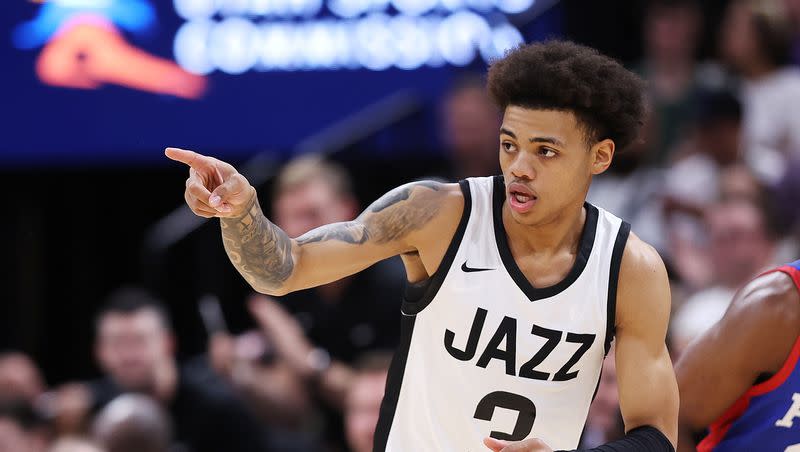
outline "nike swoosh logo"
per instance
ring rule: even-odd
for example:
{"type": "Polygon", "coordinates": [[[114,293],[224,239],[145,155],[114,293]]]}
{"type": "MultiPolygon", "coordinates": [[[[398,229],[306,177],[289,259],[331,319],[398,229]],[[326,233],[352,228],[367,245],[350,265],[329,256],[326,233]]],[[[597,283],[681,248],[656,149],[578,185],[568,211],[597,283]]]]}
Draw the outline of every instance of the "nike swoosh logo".
{"type": "Polygon", "coordinates": [[[467,266],[467,261],[466,261],[461,265],[461,270],[465,272],[476,272],[487,271],[496,270],[493,268],[472,268],[467,266]]]}

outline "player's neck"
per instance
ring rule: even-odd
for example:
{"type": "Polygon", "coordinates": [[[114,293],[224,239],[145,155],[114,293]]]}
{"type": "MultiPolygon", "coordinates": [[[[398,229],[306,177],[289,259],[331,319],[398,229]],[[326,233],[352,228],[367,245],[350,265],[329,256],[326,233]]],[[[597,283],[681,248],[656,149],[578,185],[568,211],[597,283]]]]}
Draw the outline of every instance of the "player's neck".
{"type": "Polygon", "coordinates": [[[512,216],[507,202],[503,204],[502,215],[504,227],[510,243],[513,249],[527,253],[534,253],[555,254],[565,249],[576,250],[586,219],[586,214],[582,204],[567,209],[563,209],[559,215],[545,222],[535,225],[527,225],[517,222],[512,216]]]}

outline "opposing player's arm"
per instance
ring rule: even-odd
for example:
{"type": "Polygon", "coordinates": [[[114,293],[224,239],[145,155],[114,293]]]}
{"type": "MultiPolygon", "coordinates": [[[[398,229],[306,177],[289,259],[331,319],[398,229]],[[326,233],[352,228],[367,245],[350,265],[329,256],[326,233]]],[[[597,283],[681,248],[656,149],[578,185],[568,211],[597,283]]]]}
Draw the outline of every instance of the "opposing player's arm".
{"type": "Polygon", "coordinates": [[[224,162],[189,151],[168,149],[167,156],[191,166],[190,176],[187,181],[186,201],[196,214],[208,217],[220,217],[223,243],[230,260],[244,278],[257,291],[275,296],[331,282],[362,270],[380,260],[403,253],[420,252],[422,260],[421,245],[438,240],[448,233],[454,233],[463,207],[463,197],[457,185],[426,181],[408,184],[394,189],[373,203],[356,220],[323,226],[294,239],[290,238],[278,227],[265,217],[259,205],[255,190],[233,167],[224,162]]]}
{"type": "Polygon", "coordinates": [[[722,415],[756,380],[762,373],[774,373],[779,370],[789,354],[797,336],[800,323],[800,298],[790,277],[782,272],[773,272],[755,279],[739,291],[722,319],[688,347],[675,366],[681,395],[680,419],[682,438],[691,441],[690,432],[702,430],[722,415]]]}
{"type": "Polygon", "coordinates": [[[631,234],[623,254],[619,275],[616,317],[616,363],[621,413],[624,420],[626,432],[642,427],[656,428],[675,446],[677,442],[677,426],[679,397],[675,376],[665,341],[669,319],[671,300],[667,273],[661,258],[654,249],[631,234]]]}

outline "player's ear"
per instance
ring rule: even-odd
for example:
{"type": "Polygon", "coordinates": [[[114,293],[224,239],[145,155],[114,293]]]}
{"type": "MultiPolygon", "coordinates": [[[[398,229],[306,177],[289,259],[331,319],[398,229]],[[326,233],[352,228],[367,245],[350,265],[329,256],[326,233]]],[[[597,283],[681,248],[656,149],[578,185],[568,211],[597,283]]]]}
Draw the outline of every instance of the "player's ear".
{"type": "Polygon", "coordinates": [[[606,171],[612,162],[615,151],[615,143],[609,139],[604,139],[592,146],[591,151],[592,158],[591,165],[591,171],[593,175],[597,175],[606,171]]]}

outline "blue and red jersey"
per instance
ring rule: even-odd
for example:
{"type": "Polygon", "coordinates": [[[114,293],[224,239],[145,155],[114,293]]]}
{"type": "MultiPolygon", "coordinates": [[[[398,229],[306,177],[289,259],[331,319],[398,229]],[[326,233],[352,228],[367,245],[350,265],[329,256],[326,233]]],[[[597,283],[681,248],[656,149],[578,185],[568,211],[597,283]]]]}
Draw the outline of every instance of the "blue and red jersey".
{"type": "MultiPolygon", "coordinates": [[[[779,371],[766,381],[754,385],[746,392],[715,422],[710,426],[709,435],[696,447],[699,452],[759,451],[800,452],[800,368],[797,363],[800,358],[800,337],[798,337],[788,357],[779,371]]],[[[800,291],[800,260],[773,270],[783,272],[791,276],[800,291]]]]}

